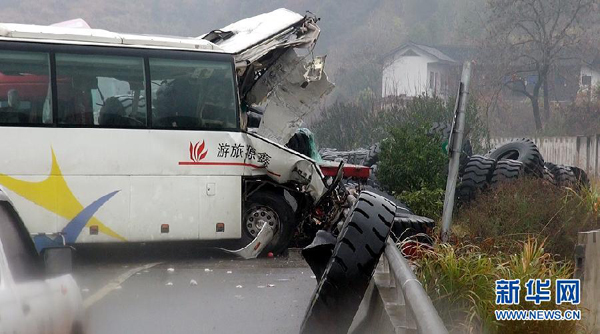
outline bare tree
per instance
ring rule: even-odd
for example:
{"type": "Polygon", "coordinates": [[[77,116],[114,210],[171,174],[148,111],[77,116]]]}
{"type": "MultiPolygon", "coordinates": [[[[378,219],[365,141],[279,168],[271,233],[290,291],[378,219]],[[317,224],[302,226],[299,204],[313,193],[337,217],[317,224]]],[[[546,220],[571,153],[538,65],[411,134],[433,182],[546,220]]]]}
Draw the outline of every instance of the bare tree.
{"type": "Polygon", "coordinates": [[[546,121],[550,116],[548,82],[550,71],[567,51],[572,54],[574,49],[583,47],[596,20],[599,0],[488,0],[487,35],[483,42],[485,53],[491,58],[483,61],[494,62],[494,67],[502,69],[502,84],[511,90],[522,94],[530,100],[537,131],[542,130],[542,121],[539,98],[542,91],[544,99],[544,117],[546,121]]]}

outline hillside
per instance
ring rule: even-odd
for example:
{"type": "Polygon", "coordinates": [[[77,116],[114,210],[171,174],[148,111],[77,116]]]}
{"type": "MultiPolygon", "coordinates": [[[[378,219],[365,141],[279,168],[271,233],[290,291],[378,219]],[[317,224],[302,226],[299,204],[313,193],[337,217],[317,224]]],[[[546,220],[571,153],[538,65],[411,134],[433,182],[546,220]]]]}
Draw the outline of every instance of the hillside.
{"type": "Polygon", "coordinates": [[[328,55],[326,68],[338,87],[336,97],[348,98],[367,88],[379,92],[380,84],[380,57],[408,39],[430,44],[462,42],[469,40],[477,25],[472,19],[477,17],[476,12],[484,0],[325,0],[284,0],[280,1],[264,0],[245,1],[239,0],[107,0],[103,1],[91,0],[68,1],[64,0],[1,0],[3,5],[0,14],[0,22],[47,24],[81,17],[93,27],[122,32],[188,36],[197,36],[243,18],[283,7],[302,13],[309,10],[321,18],[322,33],[316,53],[328,55]]]}

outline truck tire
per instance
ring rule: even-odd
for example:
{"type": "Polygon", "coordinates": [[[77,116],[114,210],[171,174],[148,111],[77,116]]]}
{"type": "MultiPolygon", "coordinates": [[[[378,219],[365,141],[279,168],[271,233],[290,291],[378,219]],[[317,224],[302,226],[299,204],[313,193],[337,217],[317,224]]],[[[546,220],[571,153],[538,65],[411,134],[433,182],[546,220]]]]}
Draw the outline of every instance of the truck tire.
{"type": "Polygon", "coordinates": [[[441,136],[442,139],[448,140],[450,136],[451,130],[451,124],[443,122],[433,122],[431,127],[428,131],[427,133],[430,134],[437,135],[441,136]]]}
{"type": "Polygon", "coordinates": [[[394,223],[392,228],[393,240],[399,242],[416,236],[419,241],[429,242],[430,237],[418,238],[419,235],[428,234],[435,226],[435,221],[429,218],[415,215],[411,213],[401,212],[397,210],[394,219],[394,223]]]}
{"type": "Polygon", "coordinates": [[[368,167],[372,167],[372,166],[377,164],[379,159],[380,148],[380,144],[379,142],[372,145],[370,146],[368,150],[369,150],[364,162],[364,165],[368,167]]]}
{"type": "Polygon", "coordinates": [[[495,187],[498,183],[505,182],[510,182],[522,177],[525,173],[525,169],[524,164],[520,161],[508,159],[509,160],[503,160],[497,161],[491,180],[491,185],[495,187]]]}
{"type": "Polygon", "coordinates": [[[501,145],[489,151],[486,155],[487,156],[498,161],[507,159],[519,161],[523,163],[527,174],[543,177],[544,160],[538,148],[533,141],[527,138],[520,139],[517,139],[501,145]]]}
{"type": "Polygon", "coordinates": [[[554,176],[550,170],[545,163],[544,170],[543,179],[550,184],[557,186],[557,183],[554,176]]]}
{"type": "Polygon", "coordinates": [[[479,155],[472,155],[469,159],[465,166],[460,183],[457,189],[458,202],[462,204],[469,202],[475,198],[477,194],[485,190],[489,186],[497,161],[491,158],[479,155]]]}
{"type": "Polygon", "coordinates": [[[557,186],[564,187],[575,188],[577,185],[577,178],[571,167],[562,165],[558,165],[551,163],[547,163],[545,164],[553,175],[557,186]]]}
{"type": "Polygon", "coordinates": [[[368,192],[362,192],[341,230],[331,257],[314,293],[308,307],[300,332],[304,334],[316,334],[320,333],[335,334],[346,334],[367,288],[379,259],[385,248],[387,238],[390,232],[395,213],[395,208],[389,201],[375,194],[368,192]]]}
{"type": "Polygon", "coordinates": [[[586,172],[582,169],[581,168],[572,166],[571,169],[576,179],[576,182],[578,190],[590,189],[590,182],[586,172]]]}
{"type": "Polygon", "coordinates": [[[275,227],[275,233],[273,238],[269,244],[260,254],[265,256],[269,251],[276,255],[280,254],[286,250],[297,224],[294,212],[291,206],[286,200],[283,194],[279,194],[271,191],[259,191],[252,194],[244,204],[242,234],[242,242],[246,245],[255,238],[262,225],[256,220],[258,219],[275,227]]]}

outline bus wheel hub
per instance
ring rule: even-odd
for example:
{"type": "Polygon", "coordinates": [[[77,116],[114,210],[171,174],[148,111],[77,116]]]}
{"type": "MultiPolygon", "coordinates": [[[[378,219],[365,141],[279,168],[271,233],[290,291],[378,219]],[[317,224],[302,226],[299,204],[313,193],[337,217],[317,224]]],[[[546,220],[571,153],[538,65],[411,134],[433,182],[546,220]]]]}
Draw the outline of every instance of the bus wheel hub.
{"type": "Polygon", "coordinates": [[[258,206],[251,209],[248,213],[246,221],[245,226],[247,230],[250,235],[255,237],[265,224],[267,224],[274,228],[276,233],[279,226],[279,219],[276,213],[271,209],[267,207],[262,206],[258,206]]]}

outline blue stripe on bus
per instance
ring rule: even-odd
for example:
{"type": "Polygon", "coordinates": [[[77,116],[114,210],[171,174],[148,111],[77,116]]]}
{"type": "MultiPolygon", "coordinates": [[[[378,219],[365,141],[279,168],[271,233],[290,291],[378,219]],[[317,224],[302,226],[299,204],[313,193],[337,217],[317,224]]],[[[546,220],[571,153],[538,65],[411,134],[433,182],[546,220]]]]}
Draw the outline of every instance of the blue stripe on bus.
{"type": "Polygon", "coordinates": [[[106,195],[101,197],[86,207],[63,228],[62,233],[64,234],[66,243],[74,243],[85,226],[89,220],[93,217],[97,210],[111,198],[120,191],[118,190],[110,193],[106,195]]]}

